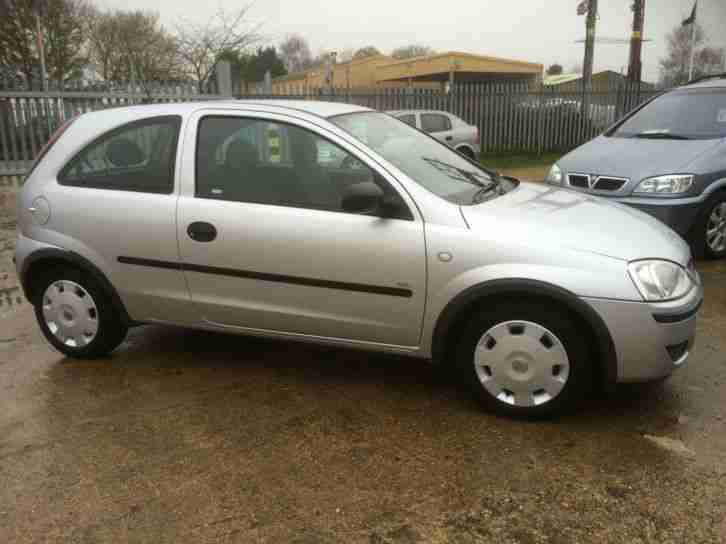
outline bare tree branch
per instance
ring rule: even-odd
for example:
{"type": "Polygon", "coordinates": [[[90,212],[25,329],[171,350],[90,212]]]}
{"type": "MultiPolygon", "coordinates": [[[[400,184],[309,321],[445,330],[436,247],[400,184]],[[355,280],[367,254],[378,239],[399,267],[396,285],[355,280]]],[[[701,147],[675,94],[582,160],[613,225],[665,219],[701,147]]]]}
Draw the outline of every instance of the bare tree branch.
{"type": "Polygon", "coordinates": [[[232,13],[226,12],[221,9],[212,17],[203,24],[199,24],[186,20],[177,25],[176,29],[179,54],[186,66],[187,70],[197,83],[199,92],[203,92],[222,54],[228,51],[242,52],[261,40],[259,33],[262,24],[251,24],[248,20],[249,11],[252,5],[247,5],[232,13]]]}

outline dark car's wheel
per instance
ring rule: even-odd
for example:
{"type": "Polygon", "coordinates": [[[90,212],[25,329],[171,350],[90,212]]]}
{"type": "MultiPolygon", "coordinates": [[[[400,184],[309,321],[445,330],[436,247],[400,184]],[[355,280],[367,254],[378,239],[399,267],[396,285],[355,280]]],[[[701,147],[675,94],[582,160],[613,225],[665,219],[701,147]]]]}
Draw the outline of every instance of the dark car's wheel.
{"type": "Polygon", "coordinates": [[[94,358],[103,356],[114,350],[125,338],[127,329],[109,296],[93,278],[74,268],[58,267],[48,270],[39,280],[34,290],[36,294],[34,304],[36,316],[42,331],[47,339],[57,350],[70,357],[79,358],[94,358]]]}
{"type": "Polygon", "coordinates": [[[704,257],[711,259],[718,259],[726,256],[726,191],[719,191],[707,200],[697,226],[698,230],[698,243],[703,247],[704,257]]]}
{"type": "Polygon", "coordinates": [[[461,337],[457,354],[457,365],[462,376],[485,406],[500,414],[529,418],[548,417],[568,410],[592,389],[592,364],[584,337],[568,313],[554,306],[524,299],[508,299],[499,301],[475,314],[469,322],[461,337]]]}

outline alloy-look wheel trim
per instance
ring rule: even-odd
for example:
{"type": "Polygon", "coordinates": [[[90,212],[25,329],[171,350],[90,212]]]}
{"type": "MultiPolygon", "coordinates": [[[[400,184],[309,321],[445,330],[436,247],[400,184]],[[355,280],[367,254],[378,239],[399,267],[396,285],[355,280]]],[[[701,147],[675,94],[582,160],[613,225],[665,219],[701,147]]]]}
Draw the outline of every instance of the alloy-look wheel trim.
{"type": "Polygon", "coordinates": [[[549,330],[538,324],[526,321],[506,321],[493,326],[481,336],[474,353],[474,362],[476,373],[483,387],[494,397],[505,404],[518,407],[536,407],[550,402],[560,394],[567,383],[570,373],[570,363],[565,349],[559,338],[549,330]]]}
{"type": "Polygon", "coordinates": [[[715,253],[719,253],[726,250],[726,202],[722,202],[715,206],[710,214],[706,229],[706,239],[709,249],[715,253]]]}
{"type": "Polygon", "coordinates": [[[99,324],[96,303],[86,289],[74,282],[66,280],[58,280],[49,285],[43,295],[42,302],[42,311],[45,324],[56,339],[65,345],[74,348],[83,348],[92,342],[97,335],[99,324]]]}

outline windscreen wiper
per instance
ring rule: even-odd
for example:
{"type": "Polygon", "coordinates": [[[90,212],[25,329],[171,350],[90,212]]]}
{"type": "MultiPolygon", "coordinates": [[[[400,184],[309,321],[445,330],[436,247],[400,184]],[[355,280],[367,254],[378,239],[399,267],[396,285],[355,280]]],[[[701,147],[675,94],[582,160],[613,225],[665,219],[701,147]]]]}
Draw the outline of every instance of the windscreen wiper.
{"type": "Polygon", "coordinates": [[[472,203],[480,203],[484,195],[496,190],[501,184],[501,178],[502,177],[498,176],[489,183],[487,184],[481,184],[481,186],[472,197],[472,203]]]}
{"type": "Polygon", "coordinates": [[[662,139],[683,140],[687,140],[692,139],[687,136],[671,132],[659,131],[655,132],[646,131],[639,133],[632,136],[633,138],[648,139],[662,139]]]}

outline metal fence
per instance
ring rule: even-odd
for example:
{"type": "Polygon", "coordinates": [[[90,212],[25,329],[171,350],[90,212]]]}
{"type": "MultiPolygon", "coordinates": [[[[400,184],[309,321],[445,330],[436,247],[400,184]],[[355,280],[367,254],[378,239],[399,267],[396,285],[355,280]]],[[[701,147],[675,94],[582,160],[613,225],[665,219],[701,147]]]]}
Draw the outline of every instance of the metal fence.
{"type": "MultiPolygon", "coordinates": [[[[513,83],[491,84],[458,84],[450,91],[410,88],[379,88],[368,90],[336,88],[332,89],[317,89],[297,87],[283,88],[272,94],[239,95],[238,98],[290,98],[310,100],[325,100],[352,103],[380,110],[423,109],[447,110],[479,128],[482,153],[566,151],[594,137],[634,107],[657,93],[634,85],[588,91],[562,91],[552,88],[513,83]]],[[[49,92],[0,90],[0,186],[15,183],[57,127],[67,118],[89,111],[141,103],[179,102],[220,98],[219,94],[197,94],[193,86],[177,84],[152,86],[135,92],[127,89],[54,91],[49,92]]]]}

